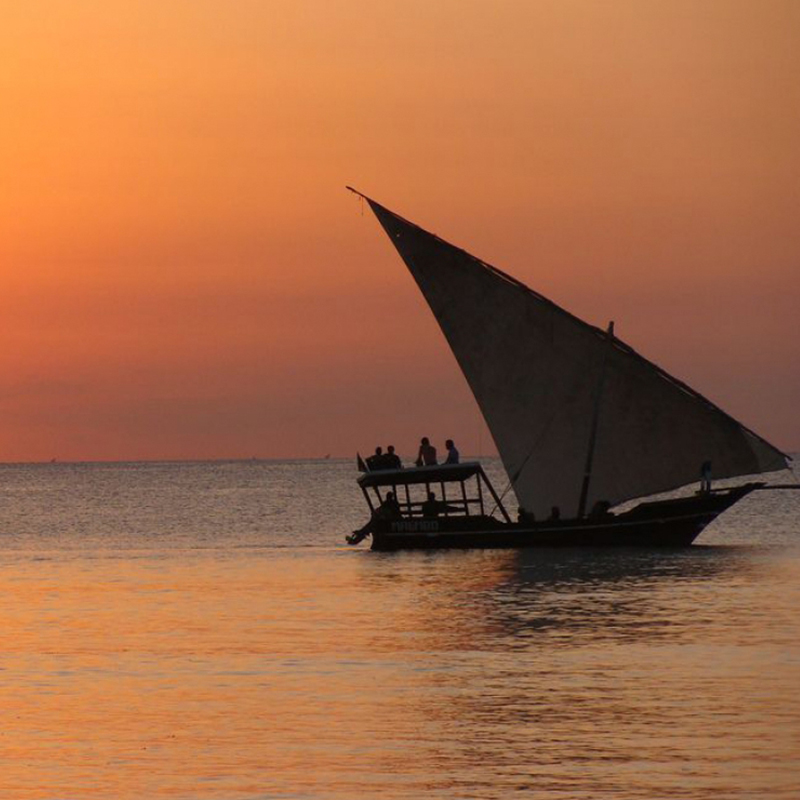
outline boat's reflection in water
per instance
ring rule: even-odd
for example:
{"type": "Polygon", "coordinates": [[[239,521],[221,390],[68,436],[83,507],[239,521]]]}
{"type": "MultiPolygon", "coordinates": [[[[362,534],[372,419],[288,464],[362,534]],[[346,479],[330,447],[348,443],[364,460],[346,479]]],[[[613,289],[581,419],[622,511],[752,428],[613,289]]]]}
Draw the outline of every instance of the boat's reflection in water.
{"type": "Polygon", "coordinates": [[[745,548],[697,546],[679,551],[611,550],[542,550],[393,555],[371,563],[391,581],[407,582],[404,593],[411,599],[386,626],[396,639],[397,657],[416,660],[405,692],[415,732],[415,763],[431,776],[426,791],[455,792],[461,786],[480,787],[480,797],[503,797],[515,791],[541,792],[541,796],[650,798],[660,796],[743,798],[758,795],[785,798],[796,760],[797,709],[786,705],[799,672],[786,657],[799,630],[795,619],[774,617],[774,594],[780,584],[768,551],[745,548]],[[690,773],[692,793],[681,795],[690,773]],[[725,775],[735,773],[737,786],[729,785],[725,775]],[[403,631],[416,631],[410,640],[403,631]]]}
{"type": "Polygon", "coordinates": [[[692,635],[702,626],[703,594],[714,591],[714,585],[730,587],[732,582],[750,581],[755,567],[745,550],[725,547],[693,547],[674,551],[640,550],[621,550],[519,551],[512,559],[513,571],[494,593],[492,615],[510,635],[524,640],[539,631],[573,642],[612,639],[626,641],[692,635]]]}
{"type": "Polygon", "coordinates": [[[708,593],[714,594],[715,613],[725,615],[718,607],[726,595],[754,581],[760,565],[750,548],[696,546],[679,550],[619,549],[546,549],[398,554],[381,557],[419,584],[412,612],[422,630],[437,631],[446,641],[475,647],[484,644],[516,648],[537,642],[555,645],[596,643],[610,639],[623,641],[700,635],[708,620],[708,593]]]}

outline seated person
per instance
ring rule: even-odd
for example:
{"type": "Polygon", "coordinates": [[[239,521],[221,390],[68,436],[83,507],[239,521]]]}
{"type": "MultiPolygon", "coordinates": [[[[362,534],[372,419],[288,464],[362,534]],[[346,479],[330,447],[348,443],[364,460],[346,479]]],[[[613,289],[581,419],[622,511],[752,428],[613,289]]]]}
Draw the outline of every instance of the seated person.
{"type": "Polygon", "coordinates": [[[423,517],[428,518],[434,518],[438,517],[439,513],[444,510],[445,504],[438,500],[433,492],[429,491],[427,494],[427,500],[422,504],[421,509],[423,517]]]}
{"type": "Polygon", "coordinates": [[[388,491],[383,501],[376,512],[376,517],[380,519],[397,519],[401,517],[401,511],[400,506],[393,492],[388,491]]]}
{"type": "Polygon", "coordinates": [[[456,505],[451,505],[443,501],[438,500],[433,492],[429,491],[427,495],[427,500],[421,504],[421,508],[422,514],[424,518],[433,519],[437,518],[441,513],[454,513],[463,512],[463,508],[456,505]]]}
{"type": "Polygon", "coordinates": [[[445,444],[447,451],[447,457],[444,464],[458,464],[460,456],[459,457],[459,452],[455,446],[452,439],[447,439],[445,444]]]}
{"type": "Polygon", "coordinates": [[[594,505],[589,516],[592,519],[602,519],[611,516],[610,511],[611,503],[606,500],[598,500],[594,505]]]}
{"type": "Polygon", "coordinates": [[[380,446],[377,446],[374,454],[366,459],[366,465],[369,471],[374,471],[383,469],[383,461],[385,457],[380,446]]]}
{"type": "Polygon", "coordinates": [[[535,513],[528,511],[523,507],[521,505],[518,509],[517,518],[518,523],[523,524],[531,524],[535,523],[535,513]]]}
{"type": "Polygon", "coordinates": [[[436,448],[430,444],[428,437],[423,437],[421,440],[416,466],[431,465],[437,465],[437,459],[436,448]]]}
{"type": "Polygon", "coordinates": [[[385,469],[402,469],[402,464],[400,458],[396,455],[394,445],[388,445],[387,452],[384,457],[385,469]]]}
{"type": "Polygon", "coordinates": [[[352,534],[347,536],[346,540],[348,544],[357,544],[373,532],[374,525],[377,520],[391,520],[398,519],[402,516],[400,507],[393,492],[389,491],[378,508],[374,510],[369,521],[359,529],[354,530],[352,534]]]}
{"type": "Polygon", "coordinates": [[[560,521],[560,508],[557,506],[552,506],[550,515],[547,521],[560,521]]]}

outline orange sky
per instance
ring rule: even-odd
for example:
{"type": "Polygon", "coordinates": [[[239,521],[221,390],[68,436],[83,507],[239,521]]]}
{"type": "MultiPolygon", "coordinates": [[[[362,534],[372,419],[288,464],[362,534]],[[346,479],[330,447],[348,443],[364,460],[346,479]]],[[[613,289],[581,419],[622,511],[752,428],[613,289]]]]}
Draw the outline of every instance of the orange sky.
{"type": "Polygon", "coordinates": [[[381,230],[342,187],[351,183],[409,218],[495,264],[596,325],[614,318],[618,335],[784,449],[800,449],[800,197],[800,4],[793,2],[581,1],[293,2],[200,0],[48,0],[7,6],[0,35],[0,90],[4,112],[0,136],[0,416],[0,460],[98,459],[345,455],[391,441],[408,453],[421,435],[456,438],[463,452],[491,449],[471,396],[424,302],[381,230]]]}

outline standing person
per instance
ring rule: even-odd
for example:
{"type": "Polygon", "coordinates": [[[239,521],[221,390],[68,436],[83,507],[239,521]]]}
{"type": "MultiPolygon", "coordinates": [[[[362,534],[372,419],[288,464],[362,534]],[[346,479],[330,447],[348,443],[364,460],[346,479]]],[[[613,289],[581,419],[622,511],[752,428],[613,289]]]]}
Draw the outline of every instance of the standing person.
{"type": "Polygon", "coordinates": [[[701,474],[700,493],[707,493],[711,491],[711,478],[712,464],[710,460],[702,462],[701,469],[701,474]]]}
{"type": "Polygon", "coordinates": [[[384,457],[387,470],[388,469],[402,469],[402,464],[400,458],[396,455],[394,446],[390,444],[387,448],[387,452],[384,457]]]}
{"type": "Polygon", "coordinates": [[[437,465],[437,461],[436,448],[430,444],[428,437],[423,437],[421,440],[416,466],[431,465],[437,465]]]}
{"type": "Polygon", "coordinates": [[[447,439],[445,444],[447,451],[447,457],[444,464],[458,464],[460,459],[459,452],[455,446],[452,439],[447,439]]]}

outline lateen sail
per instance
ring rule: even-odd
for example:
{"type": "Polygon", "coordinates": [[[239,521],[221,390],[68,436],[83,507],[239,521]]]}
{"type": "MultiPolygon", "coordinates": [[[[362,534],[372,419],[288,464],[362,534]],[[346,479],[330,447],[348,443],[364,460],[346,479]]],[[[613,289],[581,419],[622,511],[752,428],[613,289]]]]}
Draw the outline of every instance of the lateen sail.
{"type": "Polygon", "coordinates": [[[366,198],[424,294],[466,377],[490,429],[521,504],[538,515],[549,513],[551,506],[559,506],[563,516],[575,515],[578,509],[593,419],[597,409],[597,427],[587,507],[601,499],[615,503],[680,487],[698,480],[702,463],[711,460],[715,479],[785,469],[788,457],[707,400],[642,357],[623,342],[582,321],[504,273],[401,218],[379,204],[366,198]]]}

